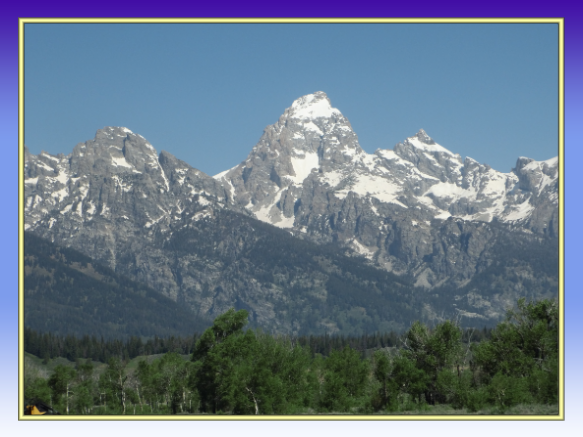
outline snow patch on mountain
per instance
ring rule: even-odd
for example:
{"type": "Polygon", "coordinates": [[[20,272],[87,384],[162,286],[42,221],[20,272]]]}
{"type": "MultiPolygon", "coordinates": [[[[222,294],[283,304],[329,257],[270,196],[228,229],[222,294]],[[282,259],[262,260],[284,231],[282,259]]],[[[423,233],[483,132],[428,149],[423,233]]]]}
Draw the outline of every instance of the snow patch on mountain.
{"type": "Polygon", "coordinates": [[[212,204],[208,199],[203,196],[199,196],[197,201],[200,205],[205,206],[212,204]]]}
{"type": "Polygon", "coordinates": [[[499,173],[493,170],[490,170],[487,175],[487,178],[483,187],[480,191],[480,194],[487,196],[495,196],[502,197],[506,192],[506,187],[508,176],[499,173]]]}
{"type": "Polygon", "coordinates": [[[440,182],[436,184],[431,186],[424,194],[424,196],[430,197],[432,196],[446,199],[451,202],[459,199],[463,197],[475,197],[476,193],[472,186],[468,189],[465,189],[453,183],[447,182],[440,182]]]}
{"type": "Polygon", "coordinates": [[[316,152],[310,152],[296,151],[296,156],[292,156],[291,159],[292,165],[296,176],[287,175],[286,177],[293,181],[296,184],[301,184],[309,176],[313,169],[318,168],[319,162],[318,156],[316,152]]]}
{"type": "Polygon", "coordinates": [[[368,174],[362,174],[357,177],[354,183],[352,183],[347,187],[335,192],[336,196],[344,199],[349,192],[353,192],[363,197],[370,196],[376,198],[382,202],[391,203],[407,208],[408,207],[396,199],[403,192],[400,186],[385,178],[368,174]]]}
{"type": "Polygon", "coordinates": [[[56,198],[59,203],[64,201],[63,200],[68,197],[69,193],[69,189],[65,186],[59,190],[51,193],[51,197],[56,198]]]}
{"type": "Polygon", "coordinates": [[[532,161],[523,167],[523,171],[526,171],[540,174],[540,180],[536,188],[539,194],[548,186],[557,181],[558,156],[544,161],[532,161]]]}
{"type": "Polygon", "coordinates": [[[93,215],[95,213],[96,209],[96,208],[93,202],[89,202],[89,207],[86,212],[89,215],[93,215]]]}
{"type": "Polygon", "coordinates": [[[64,171],[59,171],[58,176],[57,174],[56,180],[62,184],[66,184],[69,179],[69,175],[64,171]]]}
{"type": "Polygon", "coordinates": [[[360,243],[355,239],[353,239],[350,243],[351,247],[358,253],[364,256],[369,259],[372,259],[376,251],[369,248],[360,243]]]}
{"type": "Polygon", "coordinates": [[[294,224],[294,217],[285,217],[281,212],[280,215],[279,221],[272,223],[276,226],[283,229],[288,228],[293,228],[294,224]]]}
{"type": "Polygon", "coordinates": [[[320,180],[331,187],[336,187],[343,179],[347,177],[346,173],[342,171],[336,170],[320,174],[318,176],[320,180]]]}
{"type": "MultiPolygon", "coordinates": [[[[421,140],[418,135],[414,137],[411,137],[405,140],[407,144],[409,144],[415,148],[421,150],[425,152],[438,153],[443,153],[448,155],[455,156],[453,153],[440,145],[434,142],[428,143],[421,140]]],[[[430,139],[422,128],[417,135],[421,134],[430,139]]],[[[434,159],[431,155],[427,154],[425,155],[430,159],[434,159]]]]}
{"type": "Polygon", "coordinates": [[[183,185],[188,171],[188,169],[175,169],[176,176],[176,180],[178,184],[183,185]]]}
{"type": "Polygon", "coordinates": [[[54,171],[54,169],[45,163],[39,160],[38,160],[34,162],[34,166],[35,165],[47,171],[52,172],[54,171]]]}
{"type": "MultiPolygon", "coordinates": [[[[558,157],[554,157],[547,160],[541,161],[532,160],[529,164],[526,165],[522,168],[529,170],[543,170],[545,166],[546,167],[552,168],[557,166],[558,164],[558,157]]],[[[530,159],[525,157],[520,157],[520,158],[525,159],[530,159]]]]}
{"type": "Polygon", "coordinates": [[[228,169],[213,176],[213,178],[217,180],[221,180],[228,172],[232,170],[233,169],[228,169]]]}
{"type": "Polygon", "coordinates": [[[310,131],[315,133],[318,135],[322,135],[324,134],[320,128],[311,121],[310,121],[303,124],[305,131],[310,131]]]}
{"type": "Polygon", "coordinates": [[[504,219],[506,221],[512,222],[515,221],[521,221],[527,218],[531,215],[535,208],[534,206],[527,201],[524,202],[515,206],[511,207],[511,212],[505,214],[504,219]]]}
{"type": "Polygon", "coordinates": [[[116,157],[112,155],[111,158],[112,160],[112,164],[115,166],[130,168],[133,168],[133,166],[129,164],[126,160],[124,156],[120,157],[116,157]]]}

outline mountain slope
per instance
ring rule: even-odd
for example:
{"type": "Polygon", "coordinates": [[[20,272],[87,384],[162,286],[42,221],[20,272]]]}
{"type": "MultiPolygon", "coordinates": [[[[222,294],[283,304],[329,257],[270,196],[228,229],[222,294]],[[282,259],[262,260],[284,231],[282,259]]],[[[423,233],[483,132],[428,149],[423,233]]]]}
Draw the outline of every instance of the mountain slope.
{"type": "Polygon", "coordinates": [[[200,332],[212,324],[212,320],[193,317],[192,313],[154,290],[117,274],[75,250],[59,247],[26,231],[24,244],[25,254],[24,302],[25,326],[39,331],[77,335],[93,335],[109,338],[141,337],[189,335],[195,332],[200,332]]]}

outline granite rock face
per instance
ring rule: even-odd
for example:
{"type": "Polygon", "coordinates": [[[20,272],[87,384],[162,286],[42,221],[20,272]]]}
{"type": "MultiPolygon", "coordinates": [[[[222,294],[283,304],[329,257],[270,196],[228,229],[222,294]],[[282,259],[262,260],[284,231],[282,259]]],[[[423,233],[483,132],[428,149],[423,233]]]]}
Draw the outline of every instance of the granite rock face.
{"type": "Polygon", "coordinates": [[[246,160],[237,166],[214,177],[226,186],[234,187],[234,202],[252,213],[260,220],[291,231],[294,235],[320,243],[335,241],[350,247],[379,266],[401,274],[411,274],[420,279],[417,283],[431,287],[446,280],[465,281],[475,273],[480,252],[486,249],[487,238],[482,240],[479,233],[469,235],[472,249],[452,252],[442,248],[442,237],[450,227],[448,220],[460,220],[481,230],[480,224],[495,221],[511,225],[516,231],[558,237],[558,158],[538,162],[528,158],[519,158],[515,169],[509,173],[501,173],[468,157],[464,160],[435,142],[423,129],[390,150],[378,150],[371,155],[363,151],[349,122],[332,104],[324,92],[318,92],[299,98],[287,109],[276,123],[266,128],[263,135],[246,160]],[[440,253],[445,250],[455,267],[439,265],[440,253]]]}
{"type": "MultiPolygon", "coordinates": [[[[62,246],[72,247],[106,264],[117,272],[128,273],[132,277],[155,287],[164,294],[176,300],[180,289],[164,255],[155,251],[148,253],[146,248],[170,235],[172,224],[184,218],[195,221],[209,215],[213,207],[221,208],[231,203],[230,193],[217,181],[164,151],[158,156],[153,146],[142,137],[124,128],[107,127],[98,131],[94,139],[77,145],[69,156],[52,156],[44,152],[36,156],[27,152],[25,164],[25,228],[62,246]],[[128,272],[127,257],[133,258],[132,271],[128,272]]],[[[234,211],[237,205],[229,205],[234,211]]]]}

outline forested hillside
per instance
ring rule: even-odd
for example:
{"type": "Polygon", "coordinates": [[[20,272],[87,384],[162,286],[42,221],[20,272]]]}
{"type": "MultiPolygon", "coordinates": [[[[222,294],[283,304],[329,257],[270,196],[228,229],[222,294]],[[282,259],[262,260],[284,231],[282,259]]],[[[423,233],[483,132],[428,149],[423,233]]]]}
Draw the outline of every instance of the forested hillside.
{"type": "Polygon", "coordinates": [[[135,282],[95,262],[90,258],[73,249],[63,248],[27,232],[24,241],[24,303],[25,327],[58,335],[91,335],[107,338],[126,338],[130,336],[146,337],[179,335],[185,332],[201,332],[213,322],[202,317],[193,317],[192,313],[177,303],[146,286],[135,282]]]}

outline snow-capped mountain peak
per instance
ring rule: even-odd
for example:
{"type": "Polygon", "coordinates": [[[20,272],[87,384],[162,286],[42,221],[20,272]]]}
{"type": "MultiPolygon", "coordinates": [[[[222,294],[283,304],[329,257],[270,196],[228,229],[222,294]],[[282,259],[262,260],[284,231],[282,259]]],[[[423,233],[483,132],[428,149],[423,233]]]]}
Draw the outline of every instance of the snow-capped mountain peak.
{"type": "Polygon", "coordinates": [[[252,212],[262,219],[274,225],[288,228],[293,226],[294,207],[305,186],[321,175],[355,166],[364,153],[349,122],[338,109],[332,107],[330,100],[324,92],[317,92],[297,98],[283,113],[277,122],[267,127],[259,141],[253,148],[245,161],[233,168],[216,176],[225,186],[234,189],[236,203],[252,212]]]}
{"type": "Polygon", "coordinates": [[[213,203],[224,205],[229,202],[229,192],[218,182],[164,151],[158,155],[154,147],[143,137],[123,127],[106,127],[97,131],[94,139],[78,144],[68,156],[59,155],[53,156],[44,152],[38,155],[33,155],[26,151],[25,179],[26,189],[26,201],[25,206],[26,218],[25,229],[51,228],[63,221],[74,222],[78,226],[84,226],[89,223],[112,220],[128,220],[128,216],[146,230],[154,226],[168,225],[180,216],[187,206],[194,209],[213,203]]]}
{"type": "MultiPolygon", "coordinates": [[[[519,159],[515,173],[502,174],[470,158],[463,161],[461,156],[440,145],[422,128],[414,135],[395,145],[393,150],[377,150],[373,155],[363,151],[349,122],[338,109],[333,108],[327,95],[321,91],[297,98],[275,124],[267,127],[263,135],[246,160],[234,168],[215,176],[233,193],[234,202],[268,223],[301,232],[314,226],[321,228],[322,224],[315,224],[316,217],[326,220],[349,202],[359,204],[359,213],[381,220],[405,210],[410,211],[416,223],[425,223],[435,219],[445,220],[452,216],[470,221],[487,222],[495,220],[525,223],[530,218],[535,207],[528,201],[531,192],[537,194],[547,186],[552,185],[556,172],[555,161],[549,160],[537,166],[528,159],[519,159]]],[[[359,244],[369,247],[366,242],[360,240],[359,244]]],[[[374,228],[383,229],[376,222],[374,228]]]]}
{"type": "Polygon", "coordinates": [[[455,157],[455,154],[438,144],[422,129],[420,129],[417,134],[413,136],[406,139],[405,143],[413,147],[421,150],[425,152],[436,153],[444,153],[455,157]]]}
{"type": "Polygon", "coordinates": [[[340,116],[341,114],[339,110],[332,107],[330,100],[324,92],[319,91],[312,94],[305,95],[294,101],[289,109],[289,117],[304,120],[313,120],[319,118],[328,118],[335,115],[340,116]]]}

